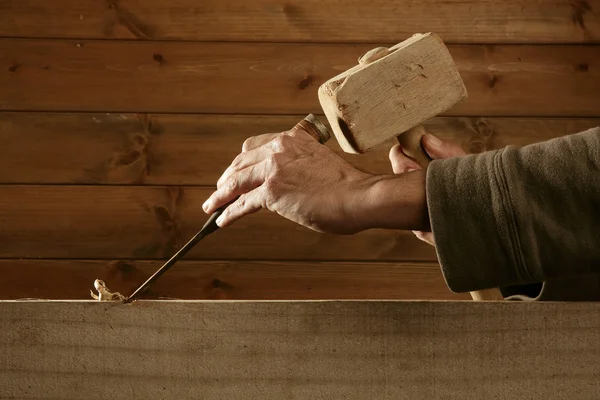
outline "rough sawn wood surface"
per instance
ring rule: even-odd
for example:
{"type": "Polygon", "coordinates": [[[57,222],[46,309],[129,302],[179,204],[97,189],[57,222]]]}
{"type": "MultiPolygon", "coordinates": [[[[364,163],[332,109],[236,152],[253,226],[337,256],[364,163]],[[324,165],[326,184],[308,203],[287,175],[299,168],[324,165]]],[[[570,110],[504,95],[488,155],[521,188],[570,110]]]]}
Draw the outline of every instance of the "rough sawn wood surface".
{"type": "Polygon", "coordinates": [[[37,399],[251,399],[434,399],[443,398],[478,399],[593,399],[600,393],[600,332],[600,304],[586,303],[456,302],[205,302],[145,301],[127,305],[116,302],[18,302],[0,301],[0,398],[37,399]]]}

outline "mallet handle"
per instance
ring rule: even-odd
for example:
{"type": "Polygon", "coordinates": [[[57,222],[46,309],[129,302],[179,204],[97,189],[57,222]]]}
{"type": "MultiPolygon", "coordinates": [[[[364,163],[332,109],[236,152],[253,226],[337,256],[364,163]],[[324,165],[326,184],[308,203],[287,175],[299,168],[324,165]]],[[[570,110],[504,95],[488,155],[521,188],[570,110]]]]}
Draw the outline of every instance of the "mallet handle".
{"type": "MultiPolygon", "coordinates": [[[[416,161],[423,168],[427,168],[431,159],[422,147],[421,140],[426,131],[422,125],[420,125],[400,135],[397,138],[405,153],[408,157],[416,161]]],[[[324,144],[329,140],[331,136],[328,130],[313,114],[310,114],[296,124],[295,129],[303,129],[321,143],[324,144]]],[[[496,288],[470,292],[472,299],[477,301],[490,300],[504,300],[500,290],[496,288]]]]}

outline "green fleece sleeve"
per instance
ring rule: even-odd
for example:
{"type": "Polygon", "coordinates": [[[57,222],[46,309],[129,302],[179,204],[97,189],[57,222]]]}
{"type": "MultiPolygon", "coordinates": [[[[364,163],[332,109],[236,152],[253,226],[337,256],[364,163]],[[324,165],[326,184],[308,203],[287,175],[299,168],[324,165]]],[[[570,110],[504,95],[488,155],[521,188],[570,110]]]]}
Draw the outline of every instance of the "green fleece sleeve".
{"type": "Polygon", "coordinates": [[[432,161],[428,169],[426,187],[429,214],[438,257],[447,286],[455,293],[544,281],[549,278],[560,278],[600,272],[600,127],[523,147],[509,146],[501,149],[462,157],[432,161]]]}

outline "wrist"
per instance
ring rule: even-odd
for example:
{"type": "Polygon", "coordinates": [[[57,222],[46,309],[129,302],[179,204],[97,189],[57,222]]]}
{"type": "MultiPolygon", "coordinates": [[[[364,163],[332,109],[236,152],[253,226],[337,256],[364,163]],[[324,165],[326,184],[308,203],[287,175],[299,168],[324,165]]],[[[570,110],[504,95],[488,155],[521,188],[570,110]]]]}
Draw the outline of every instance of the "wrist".
{"type": "Polygon", "coordinates": [[[426,231],[430,229],[427,207],[425,182],[426,178],[426,171],[422,170],[415,171],[396,175],[392,174],[371,176],[364,183],[361,190],[356,191],[349,209],[354,211],[350,218],[355,218],[360,221],[360,230],[375,229],[392,229],[426,231]]]}

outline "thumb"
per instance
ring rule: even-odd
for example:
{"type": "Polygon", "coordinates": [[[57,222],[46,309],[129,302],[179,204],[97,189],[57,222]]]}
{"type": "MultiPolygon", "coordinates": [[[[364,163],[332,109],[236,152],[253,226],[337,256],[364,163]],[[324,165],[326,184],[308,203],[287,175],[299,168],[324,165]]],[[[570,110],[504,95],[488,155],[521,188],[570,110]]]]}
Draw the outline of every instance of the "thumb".
{"type": "Polygon", "coordinates": [[[416,162],[406,156],[402,148],[398,143],[391,148],[389,153],[389,157],[392,167],[392,169],[395,174],[399,174],[416,170],[421,169],[420,165],[416,162]]]}
{"type": "Polygon", "coordinates": [[[463,156],[468,154],[457,144],[443,141],[431,134],[425,134],[422,139],[422,144],[425,150],[429,155],[433,159],[443,159],[463,156]]]}

